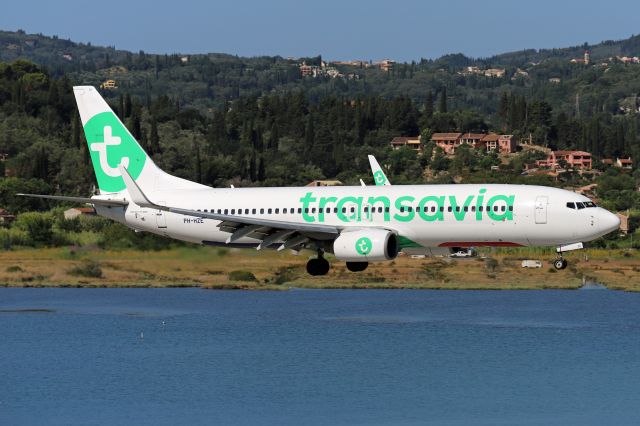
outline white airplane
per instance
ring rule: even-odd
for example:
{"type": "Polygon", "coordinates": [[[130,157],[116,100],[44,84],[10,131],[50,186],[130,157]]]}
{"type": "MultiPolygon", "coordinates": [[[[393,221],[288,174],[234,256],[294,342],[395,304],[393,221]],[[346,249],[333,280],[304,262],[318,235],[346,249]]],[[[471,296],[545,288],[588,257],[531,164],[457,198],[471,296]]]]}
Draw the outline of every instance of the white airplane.
{"type": "Polygon", "coordinates": [[[138,231],[145,231],[193,243],[218,246],[308,250],[315,251],[318,255],[307,262],[307,271],[312,275],[325,275],[331,267],[323,255],[330,252],[353,272],[365,270],[370,262],[393,260],[401,251],[413,254],[431,254],[474,246],[556,246],[560,257],[553,263],[558,270],[567,267],[562,252],[583,248],[583,244],[617,229],[620,222],[617,216],[599,207],[582,195],[552,187],[517,185],[394,185],[329,187],[213,188],[167,174],[157,167],[95,89],[89,86],[73,87],[99,188],[99,194],[89,198],[24,194],[28,196],[93,204],[99,215],[112,219],[138,231]]]}

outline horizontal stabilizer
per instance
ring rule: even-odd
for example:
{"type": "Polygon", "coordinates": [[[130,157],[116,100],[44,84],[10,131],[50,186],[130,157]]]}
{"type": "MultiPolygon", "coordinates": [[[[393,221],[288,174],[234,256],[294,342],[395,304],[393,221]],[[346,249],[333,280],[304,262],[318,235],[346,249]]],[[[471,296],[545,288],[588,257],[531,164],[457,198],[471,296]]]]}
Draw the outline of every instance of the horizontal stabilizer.
{"type": "Polygon", "coordinates": [[[132,201],[141,207],[153,208],[161,210],[169,210],[160,206],[156,205],[149,200],[139,187],[131,176],[128,171],[124,165],[120,164],[118,168],[125,183],[127,191],[128,191],[132,201]]]}
{"type": "Polygon", "coordinates": [[[19,193],[15,195],[36,198],[47,199],[59,201],[63,201],[75,203],[82,203],[89,204],[112,207],[115,206],[124,206],[128,205],[128,201],[121,199],[108,199],[90,198],[67,196],[41,195],[43,194],[31,194],[19,193]]]}

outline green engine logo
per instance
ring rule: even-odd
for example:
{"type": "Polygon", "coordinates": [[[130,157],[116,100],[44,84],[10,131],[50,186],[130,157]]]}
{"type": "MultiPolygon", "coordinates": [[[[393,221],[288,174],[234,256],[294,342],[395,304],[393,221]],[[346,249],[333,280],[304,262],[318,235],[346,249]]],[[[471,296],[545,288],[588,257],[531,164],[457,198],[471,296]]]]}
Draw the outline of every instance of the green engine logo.
{"type": "Polygon", "coordinates": [[[355,247],[357,252],[361,255],[365,256],[369,254],[371,252],[372,248],[372,242],[369,238],[365,237],[362,237],[356,241],[355,247]]]}
{"type": "Polygon", "coordinates": [[[134,180],[138,178],[144,166],[146,159],[146,154],[122,124],[112,112],[103,112],[92,117],[86,124],[84,128],[92,161],[100,190],[107,192],[117,192],[126,188],[125,184],[118,169],[119,164],[124,165],[134,180]]]}
{"type": "Polygon", "coordinates": [[[386,182],[387,181],[385,176],[381,170],[379,170],[374,173],[374,178],[376,185],[384,185],[386,182]]]}

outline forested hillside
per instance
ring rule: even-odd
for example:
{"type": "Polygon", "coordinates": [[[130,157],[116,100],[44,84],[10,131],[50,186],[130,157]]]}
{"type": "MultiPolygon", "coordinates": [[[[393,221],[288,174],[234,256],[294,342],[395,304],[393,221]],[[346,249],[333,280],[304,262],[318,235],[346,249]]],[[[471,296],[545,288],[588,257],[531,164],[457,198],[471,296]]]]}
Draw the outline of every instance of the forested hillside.
{"type": "MultiPolygon", "coordinates": [[[[152,55],[91,46],[38,35],[0,31],[0,147],[4,159],[0,193],[4,206],[16,212],[44,206],[38,202],[14,198],[12,194],[19,191],[82,194],[90,193],[94,179],[70,87],[79,84],[99,85],[109,78],[117,81],[117,88],[101,90],[115,110],[160,166],[172,173],[210,185],[299,185],[318,178],[337,178],[356,185],[359,178],[370,179],[366,154],[375,153],[395,183],[467,181],[525,182],[558,185],[584,183],[584,177],[569,175],[560,180],[520,176],[523,164],[536,158],[524,155],[502,165],[500,172],[489,170],[500,162],[496,156],[464,149],[456,158],[447,158],[427,142],[433,132],[495,131],[514,134],[552,148],[586,149],[599,158],[632,156],[636,164],[640,156],[639,122],[640,64],[609,60],[609,55],[638,54],[638,37],[590,47],[592,63],[570,63],[569,58],[581,55],[584,47],[536,52],[533,64],[528,51],[475,61],[458,54],[414,63],[395,64],[388,73],[375,66],[334,65],[340,76],[302,77],[299,64],[321,65],[322,57],[291,60],[278,57],[244,58],[221,54],[183,55],[152,55]],[[421,134],[428,155],[418,156],[410,150],[391,151],[389,143],[394,136],[411,136],[421,134]],[[504,69],[504,76],[487,77],[483,72],[491,67],[504,69]]],[[[628,174],[608,183],[614,208],[639,206],[633,178],[628,174]]]]}

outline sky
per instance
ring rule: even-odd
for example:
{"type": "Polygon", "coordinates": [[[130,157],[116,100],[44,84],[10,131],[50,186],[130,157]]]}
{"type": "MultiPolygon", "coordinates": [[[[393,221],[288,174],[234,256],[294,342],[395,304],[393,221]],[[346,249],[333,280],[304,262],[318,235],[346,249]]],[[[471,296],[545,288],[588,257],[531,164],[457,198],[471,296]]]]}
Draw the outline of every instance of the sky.
{"type": "Polygon", "coordinates": [[[640,32],[640,1],[616,0],[606,1],[520,0],[455,0],[445,1],[413,0],[361,1],[339,0],[210,0],[111,0],[104,2],[92,2],[85,0],[7,1],[0,14],[0,30],[22,29],[29,33],[41,33],[75,41],[110,46],[136,52],[140,50],[150,53],[226,53],[244,56],[275,55],[296,57],[321,55],[328,60],[362,59],[367,60],[391,59],[406,61],[434,58],[450,53],[462,53],[475,58],[522,49],[564,47],[626,38],[640,32]]]}

